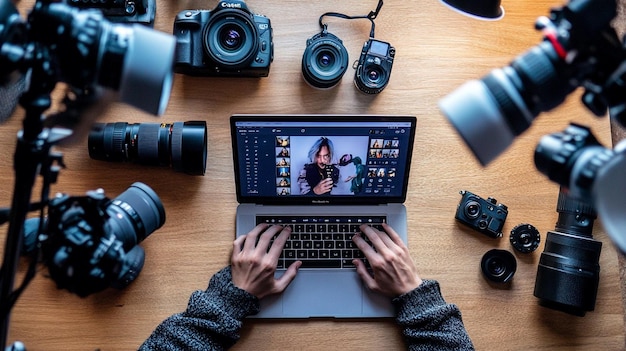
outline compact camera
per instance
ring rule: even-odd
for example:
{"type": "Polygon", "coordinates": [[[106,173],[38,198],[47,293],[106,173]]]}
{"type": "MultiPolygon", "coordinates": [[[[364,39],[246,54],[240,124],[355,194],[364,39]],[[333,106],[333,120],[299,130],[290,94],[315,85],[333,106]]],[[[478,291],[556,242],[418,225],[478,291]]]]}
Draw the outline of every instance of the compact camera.
{"type": "Polygon", "coordinates": [[[502,237],[502,230],[508,213],[508,209],[506,205],[497,202],[497,200],[491,197],[486,200],[477,195],[464,190],[459,192],[462,196],[456,212],[455,219],[475,230],[494,238],[502,237]]]}
{"type": "Polygon", "coordinates": [[[364,45],[359,59],[354,66],[356,70],[354,80],[356,87],[362,92],[369,94],[378,94],[386,87],[389,81],[395,55],[395,48],[386,42],[370,38],[364,45]]]}
{"type": "Polygon", "coordinates": [[[270,65],[273,60],[273,51],[272,30],[269,18],[251,12],[243,1],[233,0],[229,1],[220,1],[214,10],[186,10],[179,12],[174,21],[173,33],[177,41],[174,72],[197,76],[223,76],[266,77],[269,73],[270,65]]]}

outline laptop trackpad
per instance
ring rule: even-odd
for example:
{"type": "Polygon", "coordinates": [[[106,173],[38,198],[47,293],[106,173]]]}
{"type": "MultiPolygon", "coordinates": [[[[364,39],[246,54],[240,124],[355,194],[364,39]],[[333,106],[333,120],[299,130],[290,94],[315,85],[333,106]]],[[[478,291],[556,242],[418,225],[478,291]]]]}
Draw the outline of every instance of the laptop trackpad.
{"type": "Polygon", "coordinates": [[[261,303],[261,313],[256,317],[294,317],[298,318],[315,317],[384,317],[393,315],[393,309],[388,298],[367,291],[358,275],[353,270],[347,271],[316,271],[303,269],[299,271],[296,277],[282,295],[274,296],[264,299],[261,303]]]}

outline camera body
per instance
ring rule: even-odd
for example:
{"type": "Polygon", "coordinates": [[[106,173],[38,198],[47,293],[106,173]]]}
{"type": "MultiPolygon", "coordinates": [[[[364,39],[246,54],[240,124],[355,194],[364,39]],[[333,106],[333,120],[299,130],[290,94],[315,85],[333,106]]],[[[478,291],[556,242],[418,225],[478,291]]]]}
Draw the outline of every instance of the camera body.
{"type": "Polygon", "coordinates": [[[101,189],[88,192],[86,196],[72,196],[60,194],[49,202],[48,215],[42,224],[39,217],[27,219],[24,224],[24,237],[22,254],[30,254],[40,248],[43,261],[48,267],[51,278],[57,283],[57,287],[66,289],[83,297],[110,287],[121,289],[127,286],[136,279],[144,265],[145,255],[143,248],[138,245],[149,235],[165,223],[165,212],[161,201],[157,194],[145,184],[137,182],[113,200],[107,198],[101,189]]]}
{"type": "Polygon", "coordinates": [[[359,60],[355,64],[355,76],[354,80],[355,84],[359,90],[367,94],[378,94],[386,87],[389,81],[395,55],[395,48],[386,42],[370,38],[363,46],[359,60]]]}
{"type": "Polygon", "coordinates": [[[494,238],[502,237],[502,230],[508,213],[508,209],[506,205],[497,202],[497,200],[491,197],[486,200],[477,195],[464,190],[459,192],[462,196],[456,212],[455,219],[467,226],[482,233],[494,238]]]}
{"type": "Polygon", "coordinates": [[[273,60],[273,37],[270,19],[264,16],[252,13],[243,1],[233,0],[229,1],[220,1],[213,10],[184,10],[178,13],[174,22],[173,33],[177,41],[174,72],[195,76],[229,76],[252,77],[265,77],[269,75],[270,64],[273,60]]]}

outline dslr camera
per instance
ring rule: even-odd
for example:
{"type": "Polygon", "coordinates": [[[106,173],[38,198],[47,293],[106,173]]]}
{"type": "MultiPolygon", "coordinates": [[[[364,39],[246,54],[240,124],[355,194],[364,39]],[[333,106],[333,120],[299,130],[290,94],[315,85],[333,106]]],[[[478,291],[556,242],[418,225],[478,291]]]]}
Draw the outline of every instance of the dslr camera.
{"type": "Polygon", "coordinates": [[[174,72],[195,76],[229,76],[252,77],[268,77],[270,65],[273,60],[273,41],[271,24],[269,18],[251,12],[242,0],[220,1],[213,10],[182,10],[174,20],[173,33],[177,41],[174,72]]]}
{"type": "Polygon", "coordinates": [[[497,202],[497,200],[491,197],[486,200],[477,195],[464,190],[459,192],[462,196],[456,212],[455,219],[461,223],[469,227],[493,238],[498,238],[502,237],[502,230],[508,213],[508,209],[506,205],[497,202]]]}
{"type": "Polygon", "coordinates": [[[387,86],[390,76],[395,55],[395,48],[386,42],[370,38],[364,45],[359,60],[354,64],[355,72],[355,76],[354,81],[357,88],[362,92],[369,94],[378,94],[387,86]]]}
{"type": "Polygon", "coordinates": [[[114,199],[107,198],[102,189],[87,192],[87,196],[71,196],[61,193],[51,200],[48,207],[48,216],[41,221],[39,217],[27,219],[24,224],[24,237],[22,254],[27,255],[41,249],[42,260],[48,267],[51,278],[57,283],[57,287],[66,289],[82,297],[98,292],[108,287],[123,289],[136,279],[144,265],[145,253],[139,244],[165,222],[165,212],[162,202],[156,193],[144,183],[136,182],[114,199]]]}

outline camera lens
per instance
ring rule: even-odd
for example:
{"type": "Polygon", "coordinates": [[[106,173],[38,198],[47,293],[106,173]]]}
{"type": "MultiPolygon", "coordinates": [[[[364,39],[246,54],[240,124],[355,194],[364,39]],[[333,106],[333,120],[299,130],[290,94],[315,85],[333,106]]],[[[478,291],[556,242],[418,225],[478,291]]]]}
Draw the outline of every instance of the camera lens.
{"type": "Polygon", "coordinates": [[[590,188],[599,169],[612,158],[614,152],[603,147],[587,127],[571,123],[564,131],[543,136],[535,149],[534,160],[537,169],[551,180],[563,186],[568,186],[572,192],[586,192],[585,197],[590,197],[590,188]],[[570,183],[577,185],[570,187],[570,183]]]}
{"type": "Polygon", "coordinates": [[[348,53],[341,40],[332,34],[328,33],[320,33],[307,40],[307,46],[304,52],[302,60],[302,70],[303,76],[306,82],[315,88],[324,89],[330,88],[334,86],[340,81],[347,69],[348,65],[348,53]]]}
{"type": "Polygon", "coordinates": [[[223,9],[212,17],[207,24],[203,32],[203,46],[206,54],[214,61],[220,65],[230,68],[238,68],[248,66],[256,56],[259,50],[259,37],[256,26],[252,17],[248,14],[236,9],[223,9]]]}
{"type": "Polygon", "coordinates": [[[109,123],[105,124],[99,123],[94,124],[88,138],[88,146],[90,158],[107,161],[127,161],[156,166],[171,166],[174,170],[194,175],[204,175],[206,168],[207,146],[207,133],[205,121],[189,121],[170,124],[143,123],[139,124],[129,124],[125,122],[109,123]]]}
{"type": "Polygon", "coordinates": [[[225,47],[232,50],[235,50],[242,44],[243,40],[242,36],[239,31],[235,28],[224,28],[220,36],[221,38],[221,42],[223,45],[225,47]]]}
{"type": "Polygon", "coordinates": [[[591,238],[550,231],[547,235],[545,248],[541,255],[537,271],[534,294],[538,298],[541,305],[575,315],[584,316],[585,312],[594,310],[599,282],[599,260],[602,243],[591,238]]]}
{"type": "Polygon", "coordinates": [[[540,235],[538,230],[533,226],[529,224],[520,224],[513,228],[510,235],[510,241],[513,247],[518,251],[522,253],[528,253],[534,251],[538,246],[540,242],[540,235]]]}
{"type": "Polygon", "coordinates": [[[474,219],[478,217],[480,215],[481,211],[481,206],[477,201],[471,200],[465,204],[465,213],[468,218],[474,219]]]}
{"type": "Polygon", "coordinates": [[[538,298],[540,305],[582,317],[588,311],[592,311],[595,307],[600,270],[599,261],[602,243],[592,238],[593,223],[596,217],[595,209],[588,203],[575,199],[565,192],[560,191],[557,206],[558,218],[554,231],[548,231],[544,250],[540,257],[535,284],[534,295],[538,298]]]}
{"type": "MultiPolygon", "coordinates": [[[[368,94],[375,94],[379,93],[384,89],[388,82],[390,75],[381,65],[371,64],[357,70],[354,81],[357,88],[361,91],[368,94]]],[[[373,61],[376,62],[377,58],[373,61]]]]}
{"type": "Polygon", "coordinates": [[[498,283],[505,283],[511,280],[516,271],[517,265],[515,257],[507,250],[493,249],[483,255],[481,262],[481,269],[484,276],[491,281],[498,283]]]}
{"type": "Polygon", "coordinates": [[[68,29],[62,33],[51,36],[58,47],[57,51],[61,57],[57,60],[62,81],[77,87],[90,87],[96,84],[100,86],[118,91],[120,101],[124,102],[149,113],[160,115],[165,111],[173,82],[173,61],[177,42],[174,37],[138,24],[130,25],[111,23],[105,19],[100,11],[86,11],[70,6],[63,2],[50,2],[36,8],[35,11],[44,13],[35,16],[43,16],[50,26],[68,29]],[[55,23],[55,18],[66,23],[55,23]]]}
{"type": "Polygon", "coordinates": [[[507,67],[494,70],[479,81],[474,80],[466,83],[442,99],[438,104],[441,110],[470,148],[483,166],[495,158],[511,144],[514,138],[526,130],[538,114],[558,106],[577,87],[571,82],[565,62],[560,59],[553,46],[549,42],[545,41],[518,57],[507,67]]]}
{"type": "Polygon", "coordinates": [[[111,229],[110,233],[115,233],[117,239],[123,243],[126,250],[127,250],[140,243],[153,232],[164,224],[166,218],[163,205],[157,194],[149,187],[145,184],[138,182],[132,184],[129,188],[112,200],[110,205],[106,208],[110,217],[107,223],[111,229]]]}

